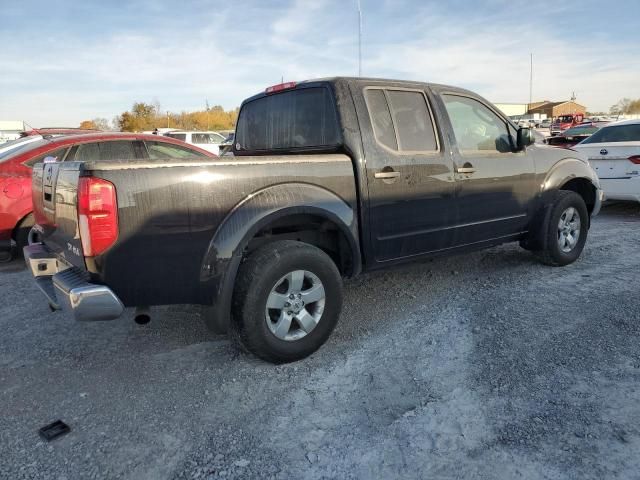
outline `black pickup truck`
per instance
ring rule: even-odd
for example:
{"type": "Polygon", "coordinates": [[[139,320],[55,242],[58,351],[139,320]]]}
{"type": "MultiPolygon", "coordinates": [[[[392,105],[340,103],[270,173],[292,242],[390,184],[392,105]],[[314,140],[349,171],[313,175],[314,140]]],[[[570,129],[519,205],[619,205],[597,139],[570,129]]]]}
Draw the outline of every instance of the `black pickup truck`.
{"type": "Polygon", "coordinates": [[[137,319],[146,320],[149,306],[171,304],[202,304],[206,323],[217,332],[226,331],[246,349],[271,362],[293,361],[309,355],[325,342],[338,321],[342,302],[342,278],[435,255],[455,254],[515,241],[548,264],[559,266],[575,262],[584,247],[591,217],[599,211],[602,195],[595,172],[574,152],[534,144],[530,130],[517,127],[489,102],[469,91],[447,86],[406,81],[357,78],[335,78],[277,85],[242,102],[232,156],[215,160],[199,158],[167,161],[77,161],[36,165],[33,175],[34,212],[41,241],[25,248],[26,262],[53,309],[70,309],[78,320],[107,320],[119,317],[125,307],[138,307],[137,319]]]}

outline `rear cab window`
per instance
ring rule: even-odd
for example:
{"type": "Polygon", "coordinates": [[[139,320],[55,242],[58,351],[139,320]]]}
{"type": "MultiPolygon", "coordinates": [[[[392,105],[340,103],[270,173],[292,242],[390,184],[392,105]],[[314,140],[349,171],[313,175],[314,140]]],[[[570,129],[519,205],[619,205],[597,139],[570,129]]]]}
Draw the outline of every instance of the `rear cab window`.
{"type": "Polygon", "coordinates": [[[249,101],[242,106],[237,123],[234,149],[236,155],[258,154],[262,152],[297,153],[308,151],[335,151],[343,144],[334,97],[328,86],[300,86],[294,90],[265,95],[249,101]]]}

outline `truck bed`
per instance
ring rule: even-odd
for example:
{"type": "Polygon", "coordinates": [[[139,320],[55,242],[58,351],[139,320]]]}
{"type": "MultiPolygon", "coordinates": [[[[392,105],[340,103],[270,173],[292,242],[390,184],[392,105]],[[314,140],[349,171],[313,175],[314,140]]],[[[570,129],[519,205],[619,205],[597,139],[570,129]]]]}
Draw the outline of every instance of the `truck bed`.
{"type": "MultiPolygon", "coordinates": [[[[260,193],[264,188],[290,183],[287,189],[300,205],[304,206],[305,200],[293,184],[321,185],[338,197],[353,210],[357,212],[353,165],[350,157],[340,154],[237,157],[214,162],[201,160],[159,161],[144,163],[118,161],[78,162],[39,164],[34,167],[33,195],[36,220],[46,245],[63,263],[89,272],[92,282],[109,285],[126,306],[185,303],[208,304],[215,284],[212,278],[216,272],[203,272],[206,263],[205,258],[218,227],[236,206],[260,193]],[[82,176],[98,177],[113,183],[117,191],[119,232],[117,242],[103,254],[94,258],[84,258],[79,233],[76,199],[78,179],[82,176]],[[160,277],[167,277],[170,281],[157,282],[160,277]]],[[[269,203],[282,201],[266,194],[260,204],[265,210],[275,207],[269,203]]]]}

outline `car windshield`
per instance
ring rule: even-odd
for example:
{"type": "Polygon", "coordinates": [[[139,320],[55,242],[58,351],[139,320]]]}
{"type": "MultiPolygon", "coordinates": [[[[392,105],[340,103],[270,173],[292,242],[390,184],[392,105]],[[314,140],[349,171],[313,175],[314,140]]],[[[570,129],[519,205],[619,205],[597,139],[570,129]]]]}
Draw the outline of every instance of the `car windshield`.
{"type": "Polygon", "coordinates": [[[591,135],[596,132],[600,128],[592,126],[581,126],[568,129],[564,132],[565,137],[566,136],[591,135]]]}
{"type": "Polygon", "coordinates": [[[572,116],[561,116],[557,118],[557,121],[563,123],[572,122],[573,118],[572,116]]]}
{"type": "Polygon", "coordinates": [[[613,126],[608,126],[604,127],[582,142],[583,144],[602,143],[633,142],[640,142],[640,123],[632,124],[613,126]]]}

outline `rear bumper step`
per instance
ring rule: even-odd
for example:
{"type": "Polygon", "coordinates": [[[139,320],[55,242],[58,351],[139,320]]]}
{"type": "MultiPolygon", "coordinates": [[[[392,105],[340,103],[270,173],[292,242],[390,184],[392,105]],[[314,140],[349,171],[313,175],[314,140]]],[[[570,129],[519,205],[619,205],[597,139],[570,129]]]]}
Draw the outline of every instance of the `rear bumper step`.
{"type": "Polygon", "coordinates": [[[89,274],[74,267],[70,268],[60,263],[44,244],[36,243],[23,248],[25,261],[33,276],[37,285],[46,297],[51,307],[56,310],[64,310],[73,314],[74,318],[79,321],[110,320],[118,318],[124,310],[124,306],[117,296],[106,286],[89,283],[89,274]]]}

